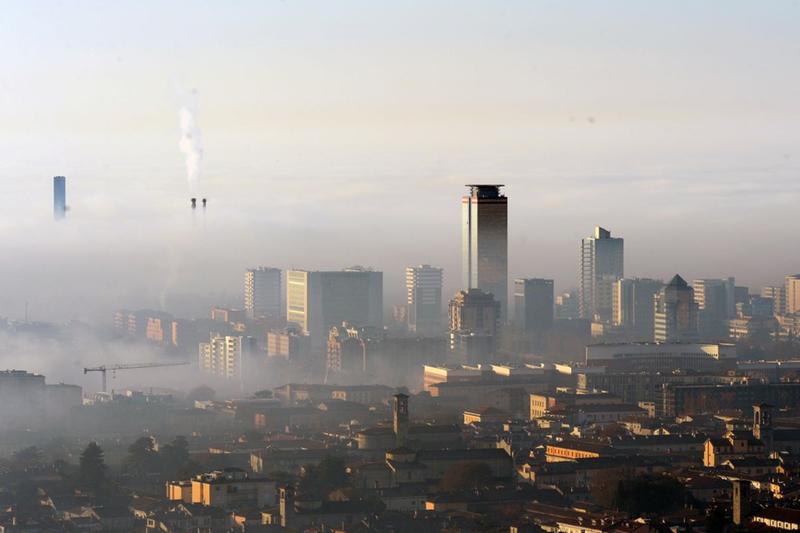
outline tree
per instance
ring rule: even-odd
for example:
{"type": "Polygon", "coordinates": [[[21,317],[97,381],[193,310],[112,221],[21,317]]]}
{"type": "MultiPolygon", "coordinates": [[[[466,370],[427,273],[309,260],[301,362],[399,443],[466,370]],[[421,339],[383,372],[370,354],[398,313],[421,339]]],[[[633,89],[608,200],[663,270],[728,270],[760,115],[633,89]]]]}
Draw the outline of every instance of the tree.
{"type": "Polygon", "coordinates": [[[334,489],[345,487],[350,485],[350,479],[346,471],[344,458],[328,455],[317,465],[308,465],[304,467],[299,486],[299,491],[308,494],[312,494],[321,497],[325,497],[334,489]]]}
{"type": "Polygon", "coordinates": [[[176,436],[171,443],[164,445],[161,449],[161,463],[164,474],[169,477],[179,476],[191,470],[191,464],[188,441],[185,436],[176,436]]]}
{"type": "Polygon", "coordinates": [[[441,482],[442,489],[446,491],[452,491],[482,488],[491,485],[493,478],[493,473],[490,466],[485,463],[477,461],[464,461],[451,465],[444,473],[441,482]]]}
{"type": "Polygon", "coordinates": [[[729,524],[729,520],[726,514],[725,509],[721,506],[717,505],[707,513],[705,523],[705,528],[708,533],[723,533],[729,524]]]}
{"type": "Polygon", "coordinates": [[[192,389],[191,389],[187,395],[187,400],[192,401],[209,401],[214,400],[215,396],[215,391],[207,385],[201,385],[192,389]]]}
{"type": "Polygon", "coordinates": [[[44,458],[41,450],[35,446],[31,446],[14,452],[12,456],[12,469],[18,472],[24,472],[33,471],[42,468],[44,465],[44,458]]]}
{"type": "Polygon", "coordinates": [[[138,439],[128,447],[128,455],[125,460],[125,466],[128,471],[135,473],[141,473],[143,474],[160,471],[160,458],[156,448],[156,440],[151,436],[145,436],[138,439]]]}
{"type": "Polygon", "coordinates": [[[273,398],[273,393],[272,391],[268,389],[263,389],[265,390],[260,390],[254,393],[254,397],[256,398],[263,399],[269,399],[273,398]]]}
{"type": "Polygon", "coordinates": [[[100,446],[95,442],[90,442],[81,454],[79,471],[80,483],[87,488],[98,491],[106,485],[107,481],[107,467],[104,461],[104,453],[100,446]]]}
{"type": "Polygon", "coordinates": [[[599,426],[596,431],[596,436],[603,439],[612,440],[627,435],[627,430],[621,425],[617,423],[607,424],[608,425],[599,426]]]}
{"type": "Polygon", "coordinates": [[[630,474],[623,469],[617,468],[598,471],[592,476],[589,487],[589,491],[593,502],[604,508],[611,508],[615,505],[619,486],[621,481],[630,477],[630,474]]]}

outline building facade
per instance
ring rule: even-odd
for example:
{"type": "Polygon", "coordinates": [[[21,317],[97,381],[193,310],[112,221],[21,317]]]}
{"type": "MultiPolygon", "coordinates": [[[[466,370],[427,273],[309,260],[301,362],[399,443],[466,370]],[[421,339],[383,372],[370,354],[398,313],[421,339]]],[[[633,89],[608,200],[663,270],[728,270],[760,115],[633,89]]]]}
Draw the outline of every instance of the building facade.
{"type": "Polygon", "coordinates": [[[660,280],[641,278],[623,278],[615,282],[613,290],[612,307],[612,321],[614,325],[622,327],[625,331],[626,337],[632,340],[642,341],[652,339],[654,328],[654,301],[655,297],[665,284],[660,280]]]}
{"type": "Polygon", "coordinates": [[[250,337],[213,334],[208,342],[199,343],[198,360],[199,367],[202,372],[228,379],[242,379],[246,359],[252,352],[255,338],[250,337]]]}
{"type": "Polygon", "coordinates": [[[694,291],[679,275],[675,275],[669,283],[656,296],[654,306],[654,341],[659,342],[695,342],[699,340],[699,321],[697,305],[694,299],[694,291]]]}
{"type": "Polygon", "coordinates": [[[800,313],[800,274],[796,274],[785,277],[785,305],[786,307],[785,312],[790,315],[800,313]]]}
{"type": "Polygon", "coordinates": [[[421,336],[436,336],[442,334],[442,296],[443,270],[429,265],[419,265],[418,267],[406,267],[407,313],[406,319],[409,331],[421,336]]]}
{"type": "Polygon", "coordinates": [[[278,318],[281,313],[281,269],[266,267],[259,267],[246,270],[244,278],[244,304],[247,315],[249,319],[266,318],[278,318]]]}
{"type": "Polygon", "coordinates": [[[54,196],[54,218],[58,220],[64,218],[66,214],[66,178],[63,176],[56,176],[53,178],[54,196]]]}
{"type": "Polygon", "coordinates": [[[694,299],[697,304],[700,335],[705,339],[716,339],[728,337],[727,320],[736,317],[735,284],[735,279],[731,277],[724,279],[697,279],[693,281],[694,299]]]}
{"type": "Polygon", "coordinates": [[[501,321],[507,316],[508,290],[507,228],[507,197],[501,193],[500,188],[504,185],[468,185],[471,194],[462,198],[462,282],[464,289],[479,289],[494,296],[500,306],[501,321]]]}
{"type": "Polygon", "coordinates": [[[768,286],[762,288],[761,295],[762,297],[772,299],[772,310],[773,314],[780,315],[784,314],[786,309],[786,290],[785,286],[768,286]]]}
{"type": "Polygon", "coordinates": [[[553,329],[554,317],[554,280],[534,278],[516,279],[514,283],[514,325],[518,331],[526,333],[541,333],[553,329]]]}
{"type": "Polygon", "coordinates": [[[304,333],[310,335],[312,351],[324,351],[330,328],[345,322],[378,328],[383,328],[383,279],[382,272],[356,267],[340,271],[317,271],[291,270],[287,272],[287,321],[300,327],[304,333]]]}
{"type": "Polygon", "coordinates": [[[599,226],[594,229],[594,234],[582,240],[581,247],[581,254],[579,288],[579,309],[581,318],[592,319],[596,318],[602,322],[610,322],[612,312],[613,284],[618,280],[624,277],[624,239],[611,237],[611,232],[599,226]]]}
{"type": "Polygon", "coordinates": [[[500,324],[501,304],[490,294],[478,289],[469,289],[458,292],[449,305],[450,352],[453,359],[464,362],[489,362],[495,353],[500,324]]]}

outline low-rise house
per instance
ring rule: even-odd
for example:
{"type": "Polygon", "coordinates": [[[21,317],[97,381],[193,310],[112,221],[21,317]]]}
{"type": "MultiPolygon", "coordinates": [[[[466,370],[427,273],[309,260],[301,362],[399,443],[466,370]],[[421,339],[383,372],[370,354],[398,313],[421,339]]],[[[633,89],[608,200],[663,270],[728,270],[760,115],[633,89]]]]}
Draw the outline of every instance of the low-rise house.
{"type": "Polygon", "coordinates": [[[212,507],[227,509],[250,506],[259,508],[274,503],[276,494],[276,485],[274,481],[266,478],[252,478],[243,470],[235,468],[230,468],[223,471],[215,471],[195,476],[191,480],[191,489],[187,486],[186,481],[171,481],[166,483],[166,492],[167,498],[186,502],[187,492],[191,492],[191,503],[212,507]]]}

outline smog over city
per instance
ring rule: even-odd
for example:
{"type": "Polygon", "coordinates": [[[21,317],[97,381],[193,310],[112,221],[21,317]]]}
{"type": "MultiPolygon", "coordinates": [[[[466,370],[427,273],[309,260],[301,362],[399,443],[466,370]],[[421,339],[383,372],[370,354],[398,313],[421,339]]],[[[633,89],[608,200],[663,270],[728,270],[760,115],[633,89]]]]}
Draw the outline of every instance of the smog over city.
{"type": "Polygon", "coordinates": [[[157,532],[392,531],[629,532],[634,529],[716,532],[800,529],[800,132],[800,2],[471,1],[155,1],[79,2],[7,0],[0,23],[0,532],[115,531],[157,532]]]}

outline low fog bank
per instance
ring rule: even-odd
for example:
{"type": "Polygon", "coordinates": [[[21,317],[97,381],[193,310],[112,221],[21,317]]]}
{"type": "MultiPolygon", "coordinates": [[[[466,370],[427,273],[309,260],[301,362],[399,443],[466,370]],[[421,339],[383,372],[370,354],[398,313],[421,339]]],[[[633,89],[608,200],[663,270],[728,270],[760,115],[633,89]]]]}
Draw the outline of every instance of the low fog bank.
{"type": "Polygon", "coordinates": [[[686,279],[734,275],[738,283],[756,288],[778,282],[800,262],[800,249],[786,245],[794,239],[794,210],[800,199],[797,156],[791,147],[732,136],[711,138],[707,129],[680,127],[669,136],[657,128],[608,124],[599,116],[596,123],[537,129],[489,129],[484,136],[445,141],[432,129],[419,138],[410,134],[393,145],[384,137],[372,141],[323,129],[311,138],[308,131],[289,132],[286,140],[229,138],[212,130],[206,136],[206,163],[196,196],[209,198],[207,210],[191,210],[180,154],[144,143],[139,152],[118,154],[105,144],[75,145],[63,165],[45,169],[13,154],[0,172],[0,233],[5,254],[0,266],[0,316],[22,319],[27,305],[30,319],[61,322],[77,319],[96,325],[109,324],[114,309],[158,308],[186,318],[206,316],[211,305],[242,307],[242,272],[250,266],[267,265],[283,268],[337,269],[358,263],[383,270],[386,308],[404,299],[403,268],[409,264],[430,263],[445,268],[445,299],[460,287],[460,199],[466,182],[485,181],[505,183],[509,199],[509,277],[554,277],[559,291],[576,285],[579,242],[598,223],[626,239],[626,275],[666,278],[679,271],[686,279]],[[67,220],[52,220],[52,177],[55,173],[67,175],[67,220]]]}

